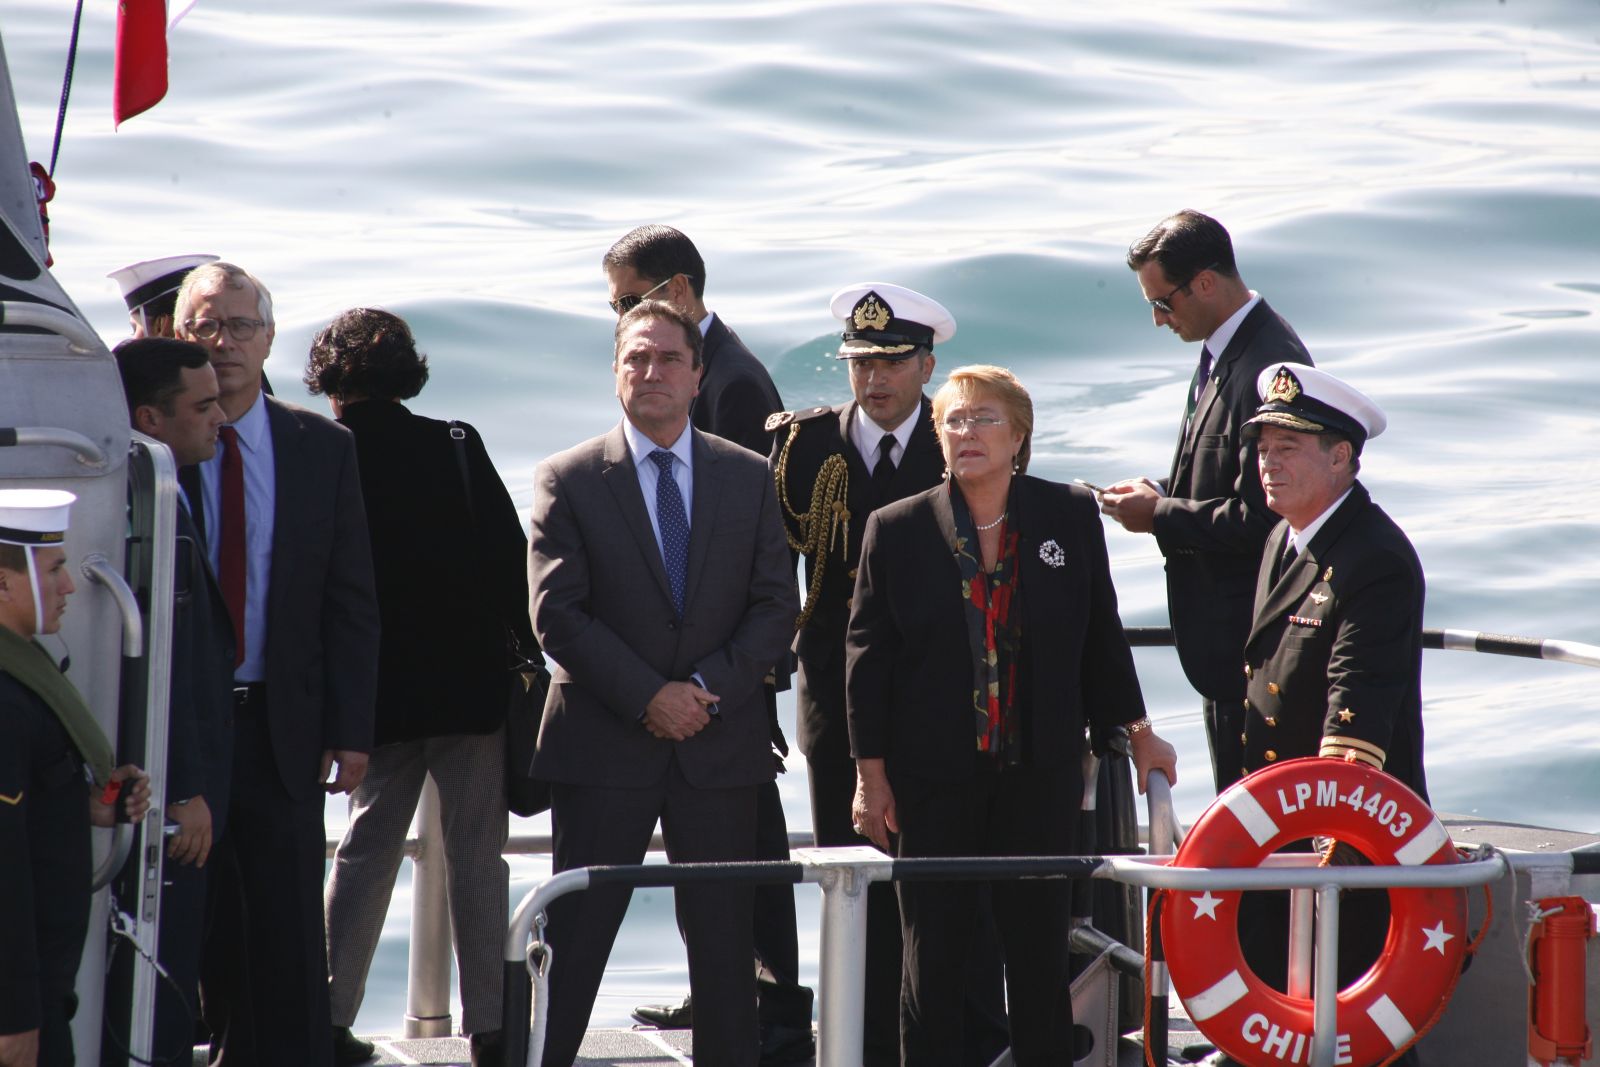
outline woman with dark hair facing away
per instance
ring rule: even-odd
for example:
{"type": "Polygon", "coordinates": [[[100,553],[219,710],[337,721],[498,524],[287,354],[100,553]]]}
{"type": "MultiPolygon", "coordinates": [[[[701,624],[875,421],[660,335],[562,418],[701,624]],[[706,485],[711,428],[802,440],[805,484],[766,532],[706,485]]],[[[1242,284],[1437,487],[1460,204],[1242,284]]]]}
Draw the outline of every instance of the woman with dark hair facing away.
{"type": "Polygon", "coordinates": [[[331,1007],[337,1060],[343,1065],[371,1058],[374,1048],[351,1034],[398,871],[405,838],[427,774],[438,784],[450,908],[460,980],[463,1032],[470,1035],[473,1067],[500,1063],[501,950],[508,913],[508,869],[501,855],[507,836],[503,735],[508,695],[508,632],[523,651],[537,650],[527,610],[526,540],[512,501],[473,428],[418,416],[401,402],[419,394],[429,375],[407,323],[387,311],[360,307],[343,313],[314,337],[304,381],[312,393],[327,395],[335,417],[354,433],[373,553],[381,623],[376,737],[366,780],[349,797],[350,828],[337,848],[325,895],[331,1007]],[[466,479],[457,450],[465,447],[466,479]]]}
{"type": "MultiPolygon", "coordinates": [[[[970,366],[954,370],[932,399],[932,415],[948,469],[945,483],[877,510],[867,521],[846,644],[848,721],[859,776],[853,812],[857,830],[897,857],[1071,855],[1084,792],[1082,764],[1086,729],[1099,737],[1120,726],[1128,731],[1140,789],[1154,767],[1174,775],[1175,750],[1151,730],[1117,607],[1097,505],[1089,491],[1026,476],[1033,422],[1032,400],[1016,378],[1002,367],[970,366]]],[[[988,897],[1004,948],[1012,1054],[1017,1065],[1058,1064],[1073,1045],[1068,963],[1069,883],[1058,879],[994,881],[988,897]]],[[[977,882],[897,882],[905,947],[901,1010],[902,1058],[906,1066],[961,1065],[963,979],[980,895],[977,882]]]]}

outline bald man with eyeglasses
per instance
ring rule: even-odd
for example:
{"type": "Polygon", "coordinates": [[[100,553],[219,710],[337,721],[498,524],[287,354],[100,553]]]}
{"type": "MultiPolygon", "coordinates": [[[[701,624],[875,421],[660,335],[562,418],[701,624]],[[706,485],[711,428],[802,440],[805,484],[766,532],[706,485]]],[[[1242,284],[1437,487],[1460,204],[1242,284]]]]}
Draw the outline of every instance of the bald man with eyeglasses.
{"type": "Polygon", "coordinates": [[[1245,678],[1240,665],[1263,545],[1278,517],[1268,510],[1257,467],[1254,442],[1242,439],[1241,428],[1256,410],[1256,376],[1271,363],[1311,364],[1311,358],[1295,331],[1240,277],[1230,236],[1219,221],[1187,209],[1166,218],[1129,248],[1126,262],[1135,273],[1155,326],[1168,328],[1184,342],[1203,341],[1199,362],[1188,388],[1179,439],[1167,479],[1133,478],[1109,486],[1101,496],[1102,511],[1133,533],[1152,533],[1165,560],[1170,620],[1184,674],[1201,696],[1217,791],[1242,777],[1245,678]]]}

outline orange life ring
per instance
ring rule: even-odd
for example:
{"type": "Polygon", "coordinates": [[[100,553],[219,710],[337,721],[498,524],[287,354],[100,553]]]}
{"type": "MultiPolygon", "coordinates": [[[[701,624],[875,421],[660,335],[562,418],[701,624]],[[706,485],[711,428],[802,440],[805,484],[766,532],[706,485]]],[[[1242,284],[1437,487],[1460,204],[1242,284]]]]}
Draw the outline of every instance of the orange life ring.
{"type": "MultiPolygon", "coordinates": [[[[1377,864],[1449,864],[1458,859],[1449,835],[1427,804],[1400,781],[1360,763],[1317,757],[1286,761],[1252,774],[1223,792],[1189,831],[1172,864],[1189,867],[1254,867],[1279,847],[1315,836],[1330,836],[1353,846],[1377,864]]],[[[1247,1064],[1309,1064],[1314,1026],[1313,1000],[1285,995],[1261,980],[1245,962],[1236,927],[1241,891],[1203,891],[1169,891],[1162,910],[1161,928],[1171,982],[1192,1021],[1221,1051],[1247,1064]]],[[[1465,889],[1390,889],[1391,924],[1380,958],[1364,976],[1337,994],[1337,1064],[1371,1067],[1395,1056],[1432,1023],[1459,973],[1467,943],[1465,889]]]]}

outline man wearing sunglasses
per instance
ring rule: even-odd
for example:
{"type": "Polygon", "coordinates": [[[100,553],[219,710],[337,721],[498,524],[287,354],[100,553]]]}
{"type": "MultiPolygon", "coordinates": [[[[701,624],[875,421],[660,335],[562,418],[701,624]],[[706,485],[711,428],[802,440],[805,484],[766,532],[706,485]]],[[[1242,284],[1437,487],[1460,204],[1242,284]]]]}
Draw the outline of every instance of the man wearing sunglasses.
{"type": "Polygon", "coordinates": [[[1186,342],[1203,341],[1199,362],[1187,391],[1179,441],[1167,479],[1131,478],[1108,487],[1101,496],[1102,511],[1134,533],[1153,533],[1166,563],[1169,612],[1180,661],[1191,684],[1200,692],[1218,792],[1242,776],[1245,679],[1242,655],[1249,628],[1257,571],[1264,543],[1277,518],[1268,509],[1258,473],[1254,441],[1242,440],[1241,428],[1257,409],[1256,379],[1265,366],[1282,363],[1311,364],[1311,358],[1293,328],[1240,278],[1229,233],[1214,218],[1186,209],[1162,221],[1130,247],[1126,262],[1135,273],[1156,327],[1166,327],[1186,342]]]}
{"type": "MultiPolygon", "coordinates": [[[[764,426],[768,413],[781,409],[781,399],[766,368],[704,302],[705,267],[701,255],[687,236],[666,225],[645,225],[628,232],[609,249],[601,262],[608,281],[610,307],[620,318],[645,299],[660,300],[678,309],[698,324],[703,340],[701,384],[689,410],[694,428],[731,441],[766,456],[773,436],[764,426]]],[[[808,1060],[812,1053],[812,990],[798,983],[798,945],[793,893],[788,886],[761,886],[755,892],[755,937],[763,1066],[772,1067],[808,1060]]],[[[788,833],[777,785],[770,781],[758,787],[757,827],[758,859],[788,860],[788,833]]],[[[694,1020],[690,998],[677,1005],[640,1005],[632,1014],[642,1023],[664,1029],[688,1028],[694,1020]]],[[[776,690],[788,686],[788,665],[781,666],[764,687],[771,734],[779,769],[789,749],[776,717],[776,690]]]]}

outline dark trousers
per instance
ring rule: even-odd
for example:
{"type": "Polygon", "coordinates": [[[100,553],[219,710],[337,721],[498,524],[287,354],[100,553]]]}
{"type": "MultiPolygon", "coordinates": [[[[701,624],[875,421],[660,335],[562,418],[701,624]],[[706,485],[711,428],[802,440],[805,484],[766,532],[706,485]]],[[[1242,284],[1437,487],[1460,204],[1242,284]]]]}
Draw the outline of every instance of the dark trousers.
{"type": "MultiPolygon", "coordinates": [[[[759,885],[754,888],[754,946],[757,963],[757,995],[759,1020],[763,1027],[775,1025],[807,1029],[811,1028],[813,990],[800,984],[794,888],[788,885],[759,885]]],[[[790,858],[787,826],[777,785],[773,782],[756,786],[756,859],[786,861],[790,858]]]]}
{"type": "MultiPolygon", "coordinates": [[[[757,786],[698,790],[687,783],[674,759],[662,781],[634,789],[552,784],[555,872],[595,865],[641,864],[658,818],[661,824],[669,860],[676,862],[746,861],[755,855],[757,786]]],[[[755,1067],[759,1052],[753,960],[753,894],[749,885],[710,882],[674,890],[678,922],[685,935],[692,995],[695,1060],[702,1067],[755,1067]]],[[[550,905],[548,936],[553,952],[545,1062],[553,1067],[567,1067],[575,1059],[618,931],[632,894],[628,888],[597,887],[562,897],[550,905]]]]}
{"type": "MultiPolygon", "coordinates": [[[[983,909],[991,912],[1004,952],[1012,1057],[1018,1066],[1060,1064],[1074,1044],[1069,966],[1070,882],[1053,879],[989,882],[987,909],[981,883],[897,882],[905,942],[905,976],[901,1006],[902,1051],[904,1067],[963,1064],[963,1001],[972,977],[971,961],[981,925],[973,920],[983,909]]],[[[903,781],[896,783],[899,857],[1064,855],[1076,852],[1076,812],[1082,805],[1081,772],[1074,759],[1071,767],[1015,767],[998,770],[983,756],[975,774],[964,782],[903,781]]]]}
{"type": "MultiPolygon", "coordinates": [[[[322,901],[325,843],[322,793],[298,800],[289,795],[278,774],[267,729],[264,693],[236,703],[234,768],[228,828],[210,854],[207,928],[201,966],[203,1017],[213,1037],[211,1062],[226,1067],[274,1067],[287,1063],[332,1067],[332,1045],[322,901]]],[[[316,766],[295,769],[314,779],[316,766]]]]}
{"type": "Polygon", "coordinates": [[[1245,714],[1242,695],[1236,699],[1221,700],[1203,699],[1202,708],[1216,789],[1219,793],[1243,777],[1243,766],[1245,714]]]}

